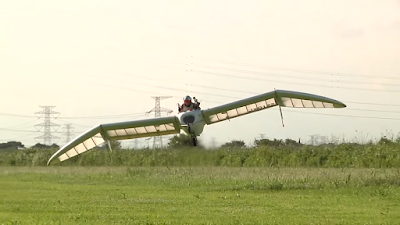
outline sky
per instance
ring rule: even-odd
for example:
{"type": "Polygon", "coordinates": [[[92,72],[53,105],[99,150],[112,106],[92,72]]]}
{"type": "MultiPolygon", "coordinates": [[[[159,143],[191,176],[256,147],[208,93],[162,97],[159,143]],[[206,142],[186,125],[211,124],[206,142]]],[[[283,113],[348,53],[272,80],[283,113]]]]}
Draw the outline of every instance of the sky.
{"type": "MultiPolygon", "coordinates": [[[[198,98],[204,109],[278,89],[306,92],[339,100],[348,106],[343,109],[304,109],[282,108],[285,127],[282,126],[278,108],[265,110],[219,123],[206,126],[199,140],[209,146],[213,141],[217,145],[234,140],[242,140],[251,145],[256,138],[299,139],[306,143],[315,134],[332,140],[338,138],[353,141],[377,140],[383,135],[398,135],[400,122],[400,1],[357,0],[349,1],[342,0],[330,1],[312,0],[252,1],[164,1],[90,0],[52,1],[48,0],[22,1],[0,1],[0,94],[1,98],[0,117],[0,142],[19,140],[28,147],[41,141],[33,139],[44,133],[36,125],[45,122],[34,113],[43,110],[40,106],[55,106],[52,110],[60,114],[50,120],[59,126],[52,129],[53,135],[60,137],[56,144],[62,145],[66,142],[65,125],[69,123],[73,128],[70,134],[74,137],[98,124],[153,118],[155,113],[145,114],[155,106],[154,96],[172,96],[161,101],[161,107],[173,110],[171,114],[163,113],[163,117],[177,113],[177,105],[187,95],[198,98]]],[[[125,146],[133,146],[133,141],[122,141],[125,146]]],[[[141,138],[138,145],[146,145],[145,138],[141,138]]],[[[163,139],[166,143],[170,136],[163,139]]]]}

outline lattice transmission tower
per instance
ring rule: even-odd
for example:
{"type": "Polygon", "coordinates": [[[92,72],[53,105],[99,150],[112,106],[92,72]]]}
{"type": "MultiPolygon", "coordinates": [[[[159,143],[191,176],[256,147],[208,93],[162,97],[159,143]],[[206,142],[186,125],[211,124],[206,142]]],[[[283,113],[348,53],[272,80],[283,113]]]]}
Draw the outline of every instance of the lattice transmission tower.
{"type": "MultiPolygon", "coordinates": [[[[168,115],[174,111],[160,106],[160,101],[167,98],[171,98],[173,96],[152,96],[153,99],[155,99],[155,107],[146,113],[146,115],[147,115],[152,112],[156,113],[155,114],[155,117],[161,117],[161,113],[166,111],[167,115],[168,115]]],[[[157,147],[155,146],[163,147],[162,138],[161,136],[154,136],[153,139],[153,148],[157,147]]]]}
{"type": "Polygon", "coordinates": [[[63,133],[61,133],[65,136],[65,140],[67,144],[71,139],[73,133],[72,132],[73,129],[72,124],[65,124],[63,128],[63,133]]]}
{"type": "MultiPolygon", "coordinates": [[[[44,109],[43,110],[35,113],[38,117],[40,119],[44,114],[44,122],[39,124],[35,125],[35,127],[43,127],[43,135],[39,136],[40,137],[35,137],[35,140],[39,141],[40,144],[41,140],[43,144],[49,146],[53,144],[53,140],[58,139],[60,138],[51,134],[51,128],[53,127],[58,128],[60,125],[54,123],[50,121],[51,117],[51,115],[54,115],[55,120],[60,113],[52,110],[55,106],[38,106],[44,109]]],[[[39,131],[42,129],[40,128],[37,130],[39,131]]],[[[58,129],[54,130],[57,131],[57,130],[58,129]]]]}

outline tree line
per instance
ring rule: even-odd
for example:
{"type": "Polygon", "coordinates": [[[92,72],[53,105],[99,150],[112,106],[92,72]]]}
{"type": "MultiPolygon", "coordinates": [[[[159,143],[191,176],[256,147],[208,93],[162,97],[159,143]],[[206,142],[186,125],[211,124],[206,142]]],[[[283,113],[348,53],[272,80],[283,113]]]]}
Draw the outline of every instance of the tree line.
{"type": "MultiPolygon", "coordinates": [[[[253,146],[246,146],[246,143],[242,140],[234,140],[227,142],[223,144],[218,148],[228,149],[235,148],[256,148],[264,146],[273,147],[280,147],[284,146],[293,148],[307,145],[308,144],[301,143],[300,140],[286,139],[273,139],[263,138],[254,140],[253,146]]],[[[10,141],[5,143],[0,143],[0,150],[6,150],[29,149],[58,149],[61,147],[57,144],[47,145],[37,143],[31,147],[27,148],[19,141],[10,141]]],[[[174,136],[170,138],[166,148],[172,148],[170,149],[193,147],[191,137],[187,135],[180,134],[174,136]]],[[[390,139],[383,135],[376,144],[381,144],[400,143],[400,137],[390,139]]],[[[110,141],[111,148],[114,150],[124,149],[123,148],[120,141],[110,141]]],[[[320,144],[316,146],[327,146],[338,145],[338,143],[333,141],[320,144]]],[[[199,140],[197,148],[204,149],[206,144],[199,140]]],[[[104,151],[109,148],[104,144],[96,148],[104,151]]],[[[368,144],[372,144],[371,140],[368,144]]]]}

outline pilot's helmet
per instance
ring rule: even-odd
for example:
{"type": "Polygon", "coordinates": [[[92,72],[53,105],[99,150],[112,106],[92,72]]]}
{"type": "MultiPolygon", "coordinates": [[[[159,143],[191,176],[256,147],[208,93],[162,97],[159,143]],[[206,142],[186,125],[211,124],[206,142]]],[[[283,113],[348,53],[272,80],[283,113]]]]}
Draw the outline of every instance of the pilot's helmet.
{"type": "Polygon", "coordinates": [[[187,106],[188,105],[190,104],[192,99],[191,98],[190,96],[186,96],[184,100],[184,102],[187,106]]]}

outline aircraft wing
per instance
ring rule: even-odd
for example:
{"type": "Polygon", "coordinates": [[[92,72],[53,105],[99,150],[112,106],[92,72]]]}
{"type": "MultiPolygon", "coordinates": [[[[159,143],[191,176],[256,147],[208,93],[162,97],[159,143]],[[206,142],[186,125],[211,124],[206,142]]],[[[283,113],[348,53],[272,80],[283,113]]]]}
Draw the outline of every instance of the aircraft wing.
{"type": "Polygon", "coordinates": [[[270,92],[269,92],[244,99],[229,103],[209,109],[203,110],[203,115],[206,123],[211,124],[230,119],[240,116],[277,106],[285,107],[304,108],[343,108],[347,106],[343,103],[333,99],[317,95],[301,92],[282,90],[275,90],[270,92]]]}
{"type": "Polygon", "coordinates": [[[52,155],[47,164],[48,166],[51,161],[57,158],[61,161],[63,161],[85,152],[104,143],[115,140],[121,140],[138,138],[174,134],[179,133],[181,128],[179,121],[175,116],[170,117],[165,117],[142,120],[123,122],[104,124],[98,125],[76,137],[58,150],[57,152],[52,155]]]}

